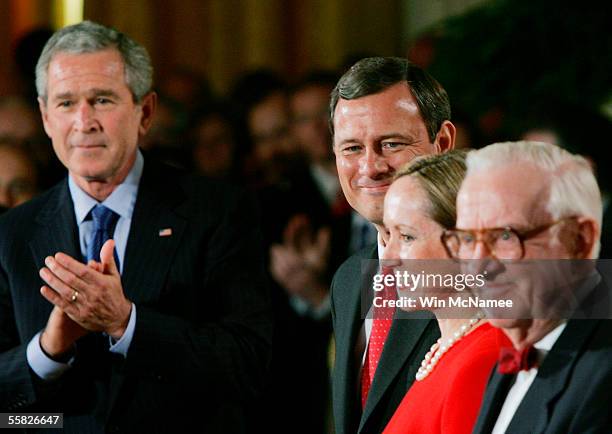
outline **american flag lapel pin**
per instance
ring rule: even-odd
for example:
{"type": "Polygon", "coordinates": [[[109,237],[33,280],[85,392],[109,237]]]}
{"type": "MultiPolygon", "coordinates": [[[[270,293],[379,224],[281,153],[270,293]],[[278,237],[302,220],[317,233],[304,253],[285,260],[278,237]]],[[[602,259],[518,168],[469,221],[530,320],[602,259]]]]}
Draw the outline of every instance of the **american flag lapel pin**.
{"type": "Polygon", "coordinates": [[[170,228],[159,229],[159,237],[168,237],[172,235],[172,229],[170,228]]]}

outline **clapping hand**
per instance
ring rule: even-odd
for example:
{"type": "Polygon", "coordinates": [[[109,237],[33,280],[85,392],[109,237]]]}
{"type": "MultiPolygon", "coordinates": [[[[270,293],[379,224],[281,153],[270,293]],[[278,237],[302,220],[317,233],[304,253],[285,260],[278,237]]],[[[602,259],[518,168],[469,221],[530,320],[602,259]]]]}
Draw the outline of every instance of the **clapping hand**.
{"type": "Polygon", "coordinates": [[[40,276],[46,283],[41,289],[41,294],[56,307],[51,314],[46,328],[41,337],[41,346],[51,356],[63,353],[73,345],[76,340],[88,332],[97,331],[105,332],[115,339],[119,339],[125,331],[131,312],[131,302],[125,297],[121,282],[121,278],[114,259],[114,240],[108,240],[103,246],[100,253],[101,263],[91,261],[86,265],[63,253],[58,253],[45,259],[45,266],[40,271],[40,276]]]}

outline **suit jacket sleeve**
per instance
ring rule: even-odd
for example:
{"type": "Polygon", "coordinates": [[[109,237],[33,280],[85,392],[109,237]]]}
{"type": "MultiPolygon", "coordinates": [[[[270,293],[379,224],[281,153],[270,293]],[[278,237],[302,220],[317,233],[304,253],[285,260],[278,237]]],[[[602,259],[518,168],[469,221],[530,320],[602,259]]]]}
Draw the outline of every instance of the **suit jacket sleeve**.
{"type": "Polygon", "coordinates": [[[194,227],[183,234],[186,239],[179,248],[158,303],[137,302],[137,319],[133,338],[122,372],[126,375],[164,379],[183,384],[185,388],[194,388],[193,392],[221,393],[225,396],[254,397],[262,388],[269,357],[271,326],[267,288],[264,280],[258,218],[252,199],[246,193],[229,190],[222,195],[210,196],[207,204],[209,211],[199,218],[199,212],[186,212],[194,227]],[[190,290],[185,289],[181,281],[193,265],[196,271],[190,290]]]}
{"type": "MultiPolygon", "coordinates": [[[[31,337],[43,328],[51,308],[38,292],[41,282],[37,274],[37,265],[31,263],[32,254],[26,238],[31,231],[26,222],[30,221],[33,206],[27,205],[6,213],[0,221],[0,410],[13,411],[28,407],[35,411],[30,405],[45,399],[56,391],[57,383],[43,384],[29,368],[26,355],[26,349],[31,337]],[[29,301],[33,298],[37,298],[40,304],[30,306],[29,301]],[[41,304],[46,311],[41,314],[39,308],[41,304]],[[29,258],[29,262],[23,258],[29,258]]],[[[46,202],[47,198],[38,199],[37,203],[46,202]]]]}
{"type": "Polygon", "coordinates": [[[35,391],[26,358],[26,343],[15,346],[15,342],[19,341],[13,313],[11,300],[5,271],[0,265],[0,368],[0,386],[0,409],[14,410],[31,402],[35,399],[35,391]]]}

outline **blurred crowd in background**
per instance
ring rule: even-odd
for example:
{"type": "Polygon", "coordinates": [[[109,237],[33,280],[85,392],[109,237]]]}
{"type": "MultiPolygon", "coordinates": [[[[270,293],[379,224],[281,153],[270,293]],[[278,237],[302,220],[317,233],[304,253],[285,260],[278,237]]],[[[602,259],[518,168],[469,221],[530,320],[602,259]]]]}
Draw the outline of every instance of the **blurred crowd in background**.
{"type": "MultiPolygon", "coordinates": [[[[259,198],[277,324],[270,391],[278,411],[277,427],[293,426],[300,433],[326,432],[329,421],[328,387],[331,330],[328,290],[335,269],[352,253],[376,240],[375,229],[349,207],[340,189],[328,124],[329,95],[341,73],[359,58],[380,53],[362,53],[348,59],[337,70],[313,70],[300,77],[286,77],[266,68],[244,72],[225,95],[214,94],[205,74],[179,67],[157,81],[158,105],[153,127],[140,146],[147,154],[216,179],[243,184],[259,198]],[[297,417],[308,408],[309,418],[297,417]],[[300,420],[300,427],[288,422],[300,420]]],[[[612,127],[602,108],[612,95],[610,68],[610,31],[598,32],[599,14],[594,13],[589,25],[595,29],[591,34],[552,10],[525,9],[519,2],[501,2],[514,5],[516,23],[501,26],[494,20],[506,11],[502,6],[470,12],[422,35],[403,54],[436,77],[448,91],[453,109],[452,120],[457,127],[457,147],[479,148],[495,141],[524,139],[550,142],[590,157],[604,193],[607,218],[604,222],[604,238],[610,238],[609,195],[612,190],[605,158],[612,127]],[[551,23],[537,27],[538,19],[548,18],[551,23]],[[520,25],[530,15],[532,27],[520,25]],[[482,37],[490,33],[495,41],[482,37]]],[[[0,96],[0,206],[7,208],[17,206],[59,181],[65,174],[42,127],[34,87],[34,64],[52,29],[35,29],[14,42],[14,63],[24,81],[32,86],[19,94],[0,96]]],[[[601,258],[610,258],[610,251],[604,249],[601,258]]]]}

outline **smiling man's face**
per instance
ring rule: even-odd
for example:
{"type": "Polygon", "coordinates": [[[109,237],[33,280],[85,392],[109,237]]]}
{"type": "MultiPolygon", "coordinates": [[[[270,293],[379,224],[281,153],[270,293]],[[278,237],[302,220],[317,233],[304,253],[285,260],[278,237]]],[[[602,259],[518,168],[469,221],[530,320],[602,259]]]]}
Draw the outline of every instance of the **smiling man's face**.
{"type": "Polygon", "coordinates": [[[351,206],[364,217],[375,224],[382,225],[384,197],[396,171],[417,156],[441,152],[439,144],[430,142],[425,124],[419,111],[417,103],[406,82],[400,82],[378,93],[350,100],[339,99],[334,112],[334,150],[339,178],[344,193],[351,206]]]}

